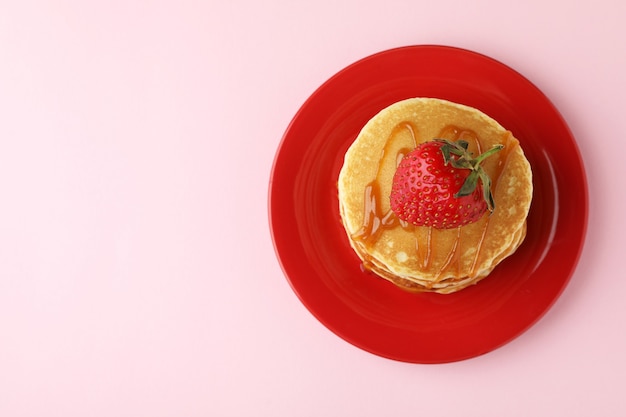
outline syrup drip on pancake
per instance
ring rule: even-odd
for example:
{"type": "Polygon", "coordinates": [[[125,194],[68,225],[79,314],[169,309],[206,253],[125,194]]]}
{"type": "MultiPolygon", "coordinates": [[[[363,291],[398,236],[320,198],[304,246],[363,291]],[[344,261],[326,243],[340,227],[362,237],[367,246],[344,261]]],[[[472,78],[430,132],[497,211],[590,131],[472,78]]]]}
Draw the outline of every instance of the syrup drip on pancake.
{"type": "Polygon", "coordinates": [[[457,227],[456,230],[457,235],[454,241],[451,249],[446,259],[443,264],[440,268],[438,275],[434,282],[439,282],[442,277],[444,272],[454,264],[457,268],[457,276],[459,275],[461,267],[460,263],[461,259],[460,257],[461,251],[459,250],[460,246],[461,238],[461,227],[457,227]]]}
{"type": "Polygon", "coordinates": [[[394,141],[402,131],[407,131],[411,136],[413,147],[417,147],[416,127],[409,122],[403,122],[394,127],[391,134],[385,143],[381,156],[378,162],[378,167],[376,177],[365,187],[364,196],[364,206],[363,227],[351,236],[353,239],[362,241],[365,245],[370,246],[375,242],[382,231],[386,229],[392,229],[399,225],[409,231],[413,226],[397,218],[391,209],[387,210],[384,214],[381,206],[380,175],[381,170],[384,164],[389,158],[394,157],[396,166],[411,149],[405,148],[400,149],[395,156],[389,154],[390,148],[394,141]]]}
{"type": "Polygon", "coordinates": [[[431,262],[432,256],[432,250],[433,246],[432,242],[433,238],[433,227],[428,227],[423,229],[427,230],[426,231],[426,245],[419,245],[420,238],[419,240],[418,233],[419,229],[415,228],[414,232],[416,236],[415,242],[417,258],[422,260],[421,263],[421,268],[425,269],[429,268],[431,262]]]}
{"type": "MultiPolygon", "coordinates": [[[[498,189],[499,179],[509,160],[509,156],[511,151],[514,146],[511,146],[511,142],[512,134],[507,130],[504,143],[504,147],[497,165],[497,170],[492,180],[492,186],[494,190],[494,194],[497,194],[498,189]]],[[[482,234],[477,245],[476,254],[472,263],[470,276],[476,275],[477,271],[477,266],[480,255],[490,224],[490,218],[488,217],[484,226],[482,234]]]]}
{"type": "MultiPolygon", "coordinates": [[[[425,287],[429,288],[441,281],[447,272],[457,271],[454,275],[460,278],[462,267],[462,255],[465,249],[463,244],[466,240],[475,248],[469,276],[473,277],[479,274],[480,256],[490,225],[488,215],[483,221],[482,232],[477,243],[474,239],[467,239],[462,226],[456,229],[446,230],[435,229],[431,227],[416,227],[397,218],[391,209],[384,211],[381,204],[380,172],[385,164],[392,163],[389,159],[393,157],[396,166],[405,154],[412,150],[407,148],[400,149],[396,155],[389,155],[392,146],[400,134],[410,133],[414,147],[418,145],[417,127],[409,122],[405,121],[395,126],[385,143],[378,165],[376,177],[365,187],[364,196],[363,226],[351,237],[370,249],[383,231],[400,227],[407,231],[415,234],[415,253],[423,269],[430,268],[432,260],[436,256],[435,250],[442,250],[436,241],[445,234],[454,234],[448,253],[439,268],[434,280],[425,287]]],[[[474,147],[478,154],[482,154],[481,143],[476,133],[453,125],[443,127],[436,138],[455,140],[463,139],[474,147]]],[[[512,135],[507,130],[504,142],[504,149],[500,154],[495,171],[492,177],[492,186],[497,195],[498,181],[507,164],[512,149],[519,143],[515,140],[511,141],[512,135]]],[[[373,269],[373,265],[366,261],[363,266],[367,270],[373,269]]]]}

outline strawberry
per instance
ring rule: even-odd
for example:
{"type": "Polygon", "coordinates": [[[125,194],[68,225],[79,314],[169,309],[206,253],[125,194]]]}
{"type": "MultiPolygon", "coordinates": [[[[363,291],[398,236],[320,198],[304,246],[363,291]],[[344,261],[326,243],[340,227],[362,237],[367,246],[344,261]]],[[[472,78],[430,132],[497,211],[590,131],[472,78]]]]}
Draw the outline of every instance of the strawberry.
{"type": "Polygon", "coordinates": [[[477,222],[487,210],[493,211],[495,207],[491,189],[491,180],[480,165],[484,159],[503,148],[502,144],[498,145],[476,158],[468,151],[468,144],[465,140],[452,141],[441,139],[435,139],[421,144],[402,158],[394,175],[391,194],[391,209],[399,219],[417,226],[429,226],[440,229],[450,229],[477,222]]]}

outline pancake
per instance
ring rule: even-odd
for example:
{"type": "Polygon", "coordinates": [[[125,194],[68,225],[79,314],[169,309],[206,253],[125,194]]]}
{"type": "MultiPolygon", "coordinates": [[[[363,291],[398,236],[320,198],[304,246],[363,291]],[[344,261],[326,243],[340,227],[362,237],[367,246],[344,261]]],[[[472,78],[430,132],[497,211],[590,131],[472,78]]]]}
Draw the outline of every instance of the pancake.
{"type": "Polygon", "coordinates": [[[367,269],[407,290],[451,293],[478,282],[489,274],[501,261],[515,252],[526,236],[526,220],[531,202],[533,189],[531,168],[517,139],[495,120],[474,108],[444,100],[429,98],[412,98],[395,103],[381,111],[366,124],[346,153],[338,181],[339,212],[350,244],[367,269]],[[486,159],[482,164],[483,169],[491,177],[495,209],[474,223],[452,229],[436,229],[431,227],[415,226],[399,221],[389,206],[393,175],[401,157],[421,143],[436,138],[454,140],[463,139],[469,143],[469,149],[475,156],[499,144],[505,146],[502,150],[486,159]]]}

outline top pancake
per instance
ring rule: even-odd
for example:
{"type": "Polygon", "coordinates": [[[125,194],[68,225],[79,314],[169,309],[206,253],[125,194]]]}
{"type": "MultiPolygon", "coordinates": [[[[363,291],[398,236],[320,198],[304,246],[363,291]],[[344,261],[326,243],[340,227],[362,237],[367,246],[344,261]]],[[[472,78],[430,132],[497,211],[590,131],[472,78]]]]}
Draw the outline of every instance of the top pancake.
{"type": "Polygon", "coordinates": [[[477,109],[443,100],[428,98],[415,98],[398,102],[384,109],[367,123],[346,153],[338,181],[338,193],[342,220],[351,244],[359,256],[374,272],[403,286],[421,290],[448,292],[464,287],[487,275],[501,260],[515,251],[525,236],[526,220],[532,197],[532,177],[531,170],[517,139],[497,122],[477,109]],[[459,228],[447,230],[413,226],[403,227],[392,221],[395,215],[391,212],[389,198],[393,178],[399,158],[421,143],[436,138],[455,140],[461,138],[469,141],[469,149],[475,156],[498,144],[504,145],[504,149],[482,162],[483,169],[491,177],[495,208],[491,215],[486,214],[477,222],[459,228]],[[365,217],[367,193],[369,202],[376,205],[375,216],[365,217]],[[394,223],[394,226],[380,226],[376,232],[371,231],[372,226],[384,219],[383,224],[394,223]]]}

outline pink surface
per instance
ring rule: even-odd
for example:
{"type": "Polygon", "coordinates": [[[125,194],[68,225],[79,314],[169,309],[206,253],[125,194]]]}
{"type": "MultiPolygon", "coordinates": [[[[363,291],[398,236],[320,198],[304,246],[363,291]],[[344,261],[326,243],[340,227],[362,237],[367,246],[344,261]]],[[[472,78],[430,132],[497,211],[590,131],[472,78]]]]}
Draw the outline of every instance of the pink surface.
{"type": "Polygon", "coordinates": [[[616,161],[621,143],[626,64],[624,50],[626,6],[617,0],[602,0],[571,8],[563,3],[532,0],[511,5],[495,1],[321,1],[310,3],[269,1],[265,2],[109,2],[45,1],[6,2],[0,8],[0,245],[0,416],[379,416],[435,416],[625,415],[622,375],[626,372],[625,280],[620,268],[626,226],[622,196],[612,191],[626,174],[625,165],[616,161]],[[590,190],[590,214],[586,246],[572,280],[553,308],[530,331],[494,352],[466,361],[442,365],[416,365],[387,360],[355,348],[326,329],[300,303],[284,277],[275,256],[268,227],[267,190],[272,161],[284,130],[302,103],[326,79],[353,61],[381,50],[404,45],[433,43],[457,46],[486,54],[518,70],[546,93],[567,120],[583,154],[590,190]]]}

